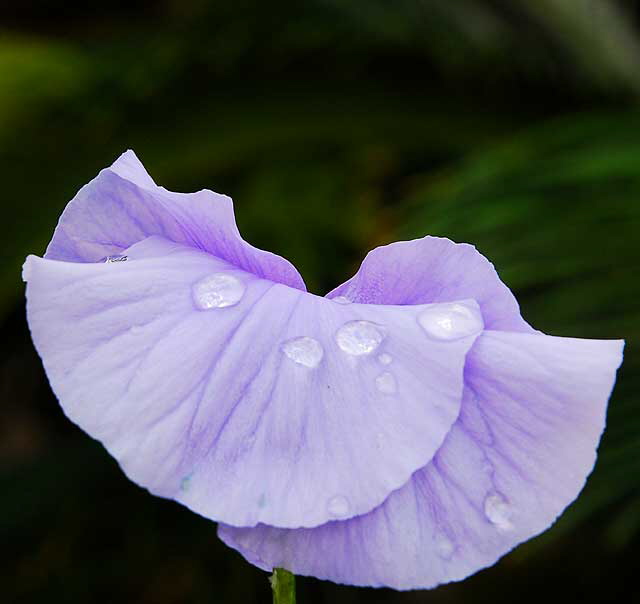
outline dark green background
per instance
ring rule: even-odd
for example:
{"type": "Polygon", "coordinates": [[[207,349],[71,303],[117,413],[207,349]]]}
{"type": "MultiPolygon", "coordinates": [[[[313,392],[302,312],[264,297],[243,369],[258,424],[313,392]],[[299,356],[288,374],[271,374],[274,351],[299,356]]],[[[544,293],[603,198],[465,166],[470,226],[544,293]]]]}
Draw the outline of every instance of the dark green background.
{"type": "Polygon", "coordinates": [[[287,256],[300,269],[312,292],[324,293],[351,275],[368,248],[394,240],[432,234],[475,243],[493,262],[521,302],[524,316],[540,330],[559,335],[627,338],[626,358],[611,404],[598,465],[582,496],[552,529],[469,580],[435,590],[408,593],[341,587],[311,579],[299,579],[300,603],[395,602],[631,602],[640,597],[640,408],[637,395],[640,382],[640,2],[596,0],[322,0],[273,2],[182,0],[89,3],[26,0],[0,4],[0,186],[4,228],[0,243],[0,396],[0,602],[97,603],[270,602],[267,577],[217,541],[214,525],[173,503],[157,499],[127,481],[107,452],[64,418],[49,388],[25,326],[20,264],[27,253],[42,254],[61,209],[77,190],[126,148],[133,147],[159,183],[182,192],[208,187],[234,197],[240,230],[251,243],[287,256]]]}

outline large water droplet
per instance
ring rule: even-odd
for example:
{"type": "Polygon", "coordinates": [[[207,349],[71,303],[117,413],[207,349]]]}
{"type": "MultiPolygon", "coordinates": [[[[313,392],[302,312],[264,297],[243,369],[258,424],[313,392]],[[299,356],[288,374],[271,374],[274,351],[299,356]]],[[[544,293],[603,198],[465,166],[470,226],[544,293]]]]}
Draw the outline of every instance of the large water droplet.
{"type": "Polygon", "coordinates": [[[440,557],[447,559],[451,557],[455,549],[454,545],[450,539],[444,535],[438,535],[435,539],[435,545],[436,551],[440,557]]]}
{"type": "Polygon", "coordinates": [[[387,353],[383,353],[378,356],[378,360],[381,364],[385,365],[389,365],[391,363],[393,359],[391,355],[387,353]]]}
{"type": "Polygon", "coordinates": [[[343,518],[348,516],[350,510],[350,506],[349,502],[347,498],[341,495],[337,495],[328,500],[327,509],[330,515],[335,518],[343,518]]]}
{"type": "Polygon", "coordinates": [[[465,337],[478,332],[483,328],[483,322],[478,310],[458,303],[439,304],[426,308],[418,317],[418,322],[428,335],[436,339],[445,340],[453,340],[465,337]]]}
{"type": "Polygon", "coordinates": [[[110,256],[106,256],[102,261],[102,262],[107,263],[116,263],[125,262],[128,260],[128,256],[124,255],[114,255],[110,256]]]}
{"type": "Polygon", "coordinates": [[[351,300],[344,296],[337,296],[339,297],[332,298],[330,299],[334,302],[340,304],[351,304],[352,302],[351,300]]]}
{"type": "Polygon", "coordinates": [[[319,364],[323,357],[323,349],[320,343],[315,338],[304,336],[289,340],[282,344],[281,349],[287,357],[296,363],[309,368],[314,368],[319,364]]]}
{"type": "Polygon", "coordinates": [[[494,524],[497,528],[505,530],[513,528],[511,521],[512,511],[510,504],[499,494],[492,494],[487,496],[484,502],[484,512],[489,521],[494,524]]]}
{"type": "Polygon", "coordinates": [[[376,350],[385,337],[381,327],[371,322],[363,320],[349,321],[341,327],[336,334],[336,342],[341,349],[348,354],[357,356],[369,354],[376,350]]]}
{"type": "Polygon", "coordinates": [[[375,381],[377,389],[381,392],[385,394],[392,394],[396,392],[397,386],[396,380],[393,374],[389,372],[384,372],[376,377],[375,381]]]}
{"type": "Polygon", "coordinates": [[[231,275],[224,273],[214,273],[198,281],[193,287],[193,299],[197,308],[204,310],[227,307],[235,305],[242,299],[246,288],[243,282],[231,275]]]}

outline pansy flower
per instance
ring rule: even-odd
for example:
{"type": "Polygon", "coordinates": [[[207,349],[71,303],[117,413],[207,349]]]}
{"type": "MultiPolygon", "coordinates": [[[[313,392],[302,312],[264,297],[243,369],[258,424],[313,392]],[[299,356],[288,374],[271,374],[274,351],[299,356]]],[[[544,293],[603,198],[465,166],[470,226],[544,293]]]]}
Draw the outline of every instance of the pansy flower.
{"type": "Polygon", "coordinates": [[[546,529],[577,496],[593,466],[610,395],[622,357],[623,342],[550,337],[533,329],[522,319],[517,302],[489,262],[471,246],[432,236],[377,248],[367,255],[356,275],[324,297],[307,292],[301,276],[287,260],[249,245],[239,235],[230,198],[205,190],[191,194],[174,193],[156,185],[130,150],[78,192],[64,211],[43,259],[30,255],[24,266],[29,327],[52,387],[68,417],[105,446],[129,478],[156,495],[172,499],[219,523],[219,537],[259,568],[285,567],[292,572],[355,585],[426,588],[463,578],[493,563],[515,546],[546,529]]]}

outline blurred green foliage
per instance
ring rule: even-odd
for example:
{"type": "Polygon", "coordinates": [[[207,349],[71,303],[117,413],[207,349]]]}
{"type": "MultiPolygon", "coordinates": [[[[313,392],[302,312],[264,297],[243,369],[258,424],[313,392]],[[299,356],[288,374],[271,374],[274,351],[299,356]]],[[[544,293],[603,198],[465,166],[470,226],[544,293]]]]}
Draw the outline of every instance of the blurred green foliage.
{"type": "Polygon", "coordinates": [[[553,529],[468,581],[429,592],[408,594],[343,588],[308,579],[299,581],[300,602],[536,601],[542,598],[604,602],[639,595],[634,561],[640,540],[640,350],[640,108],[640,3],[634,1],[566,0],[348,0],[213,3],[202,0],[116,2],[100,5],[29,0],[0,10],[0,154],[5,232],[0,241],[0,313],[2,320],[0,446],[0,539],[5,546],[0,574],[8,602],[268,602],[267,578],[217,542],[212,524],[171,503],[153,498],[127,481],[104,451],[65,420],[50,392],[25,326],[19,269],[26,253],[43,253],[58,215],[77,189],[128,147],[134,148],[154,177],[165,187],[187,191],[207,187],[233,196],[241,232],[254,244],[287,256],[301,271],[312,291],[324,293],[351,275],[368,248],[397,239],[435,234],[473,243],[490,258],[520,300],[524,316],[538,329],[562,336],[627,338],[626,358],[612,401],[598,465],[584,493],[553,529]]]}

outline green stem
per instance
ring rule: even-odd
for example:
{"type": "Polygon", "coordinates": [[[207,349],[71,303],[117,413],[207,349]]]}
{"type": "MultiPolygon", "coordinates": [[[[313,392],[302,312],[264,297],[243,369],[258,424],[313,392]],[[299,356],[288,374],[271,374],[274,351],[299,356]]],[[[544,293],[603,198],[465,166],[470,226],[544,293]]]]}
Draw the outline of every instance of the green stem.
{"type": "Polygon", "coordinates": [[[282,568],[275,568],[270,578],[270,582],[273,593],[273,604],[295,604],[296,600],[295,583],[295,575],[288,571],[282,568]]]}

